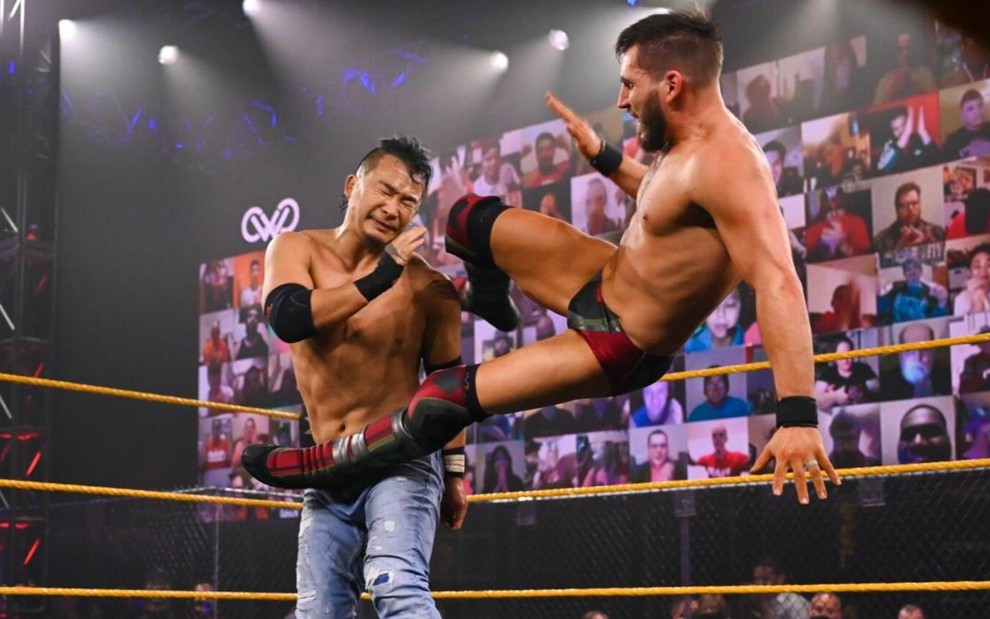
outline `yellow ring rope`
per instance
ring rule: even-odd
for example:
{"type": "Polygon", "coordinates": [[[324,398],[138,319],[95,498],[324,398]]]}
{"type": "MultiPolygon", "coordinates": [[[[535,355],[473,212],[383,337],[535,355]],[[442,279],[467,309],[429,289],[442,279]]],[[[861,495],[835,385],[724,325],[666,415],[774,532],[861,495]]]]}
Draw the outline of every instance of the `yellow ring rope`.
{"type": "MultiPolygon", "coordinates": [[[[919,350],[966,344],[977,344],[990,342],[990,334],[977,334],[975,335],[938,339],[920,342],[881,346],[838,353],[826,353],[814,356],[815,363],[821,363],[839,360],[898,353],[914,350],[919,350]]],[[[717,375],[739,373],[767,369],[771,367],[769,361],[730,365],[702,369],[669,373],[664,376],[661,380],[670,381],[717,375]]]]}
{"type": "Polygon", "coordinates": [[[438,599],[530,598],[591,597],[609,597],[680,596],[710,594],[732,595],[737,594],[769,594],[791,592],[800,593],[841,592],[918,591],[973,591],[990,590],[990,581],[930,581],[922,582],[837,583],[833,584],[783,585],[676,586],[668,587],[625,587],[513,590],[466,591],[434,592],[433,596],[438,599]]]}
{"type": "Polygon", "coordinates": [[[132,589],[102,589],[50,587],[0,586],[0,595],[41,596],[66,596],[116,598],[156,598],[189,599],[246,600],[285,601],[295,601],[298,596],[294,593],[240,592],[162,590],[132,589]]]}
{"type": "MultiPolygon", "coordinates": [[[[301,419],[301,414],[275,411],[255,407],[211,402],[130,390],[6,373],[0,373],[0,382],[18,383],[36,387],[50,388],[105,395],[184,406],[205,407],[231,412],[242,412],[258,414],[276,418],[295,420],[301,419]]],[[[965,344],[976,344],[990,342],[990,334],[977,334],[975,335],[939,339],[922,342],[892,345],[849,351],[842,353],[828,353],[815,356],[813,361],[820,363],[838,360],[965,344]]],[[[708,376],[770,369],[770,362],[757,362],[746,364],[731,365],[695,370],[670,373],[664,376],[662,380],[669,381],[708,376]]]]}
{"type": "Polygon", "coordinates": [[[283,412],[248,406],[213,402],[116,388],[105,387],[81,383],[5,373],[0,373],[0,382],[11,382],[32,386],[119,397],[123,398],[194,407],[205,407],[230,412],[252,413],[280,419],[299,420],[302,415],[295,413],[283,412]]]}
{"type": "Polygon", "coordinates": [[[108,496],[162,500],[167,501],[205,503],[257,507],[267,507],[279,509],[287,509],[302,510],[302,503],[295,502],[229,497],[161,491],[152,491],[111,487],[53,483],[6,479],[0,479],[0,488],[8,488],[20,490],[32,490],[108,496]]]}
{"type": "MultiPolygon", "coordinates": [[[[712,478],[695,480],[682,480],[590,487],[537,490],[472,495],[467,498],[471,502],[484,502],[544,498],[608,495],[613,494],[630,493],[723,486],[745,485],[772,482],[773,478],[772,473],[739,477],[712,478]]],[[[841,477],[860,477],[982,469],[990,467],[990,459],[975,459],[971,460],[863,467],[843,469],[838,470],[841,477]]],[[[787,480],[793,480],[793,473],[788,473],[787,480]]]]}
{"type": "MultiPolygon", "coordinates": [[[[775,594],[788,592],[813,594],[818,592],[847,593],[920,591],[990,591],[990,581],[920,581],[915,582],[842,583],[769,585],[631,587],[501,590],[436,591],[431,594],[436,599],[509,599],[532,598],[678,596],[709,594],[733,595],[746,594],[775,594]]],[[[93,589],[81,588],[4,586],[0,588],[0,595],[142,598],[295,601],[298,596],[293,593],[197,591],[128,589],[93,589]]],[[[362,597],[370,599],[366,592],[362,597]]]]}
{"type": "MultiPolygon", "coordinates": [[[[583,496],[596,496],[625,493],[636,493],[718,486],[751,485],[772,482],[773,474],[753,476],[670,481],[593,487],[553,489],[472,495],[467,498],[471,502],[485,502],[583,496]]],[[[184,502],[199,502],[245,506],[281,508],[300,510],[302,503],[156,491],[6,479],[0,479],[0,488],[4,488],[149,499],[184,502]]],[[[840,470],[842,476],[848,478],[972,470],[990,468],[990,459],[969,460],[852,468],[840,470]]],[[[792,481],[794,473],[788,473],[787,478],[792,481]]]]}
{"type": "MultiPolygon", "coordinates": [[[[708,594],[755,594],[836,592],[913,591],[969,591],[990,590],[990,581],[930,581],[924,582],[848,583],[762,586],[750,585],[723,586],[633,587],[514,590],[442,591],[431,594],[438,599],[488,599],[635,596],[674,596],[708,594]]],[[[235,592],[39,587],[0,587],[0,595],[240,600],[295,601],[297,597],[294,593],[235,592]]],[[[301,503],[105,487],[0,479],[0,487],[19,489],[204,503],[301,510],[301,503]]],[[[524,499],[583,496],[764,483],[773,481],[773,474],[742,477],[627,484],[587,488],[572,488],[469,496],[471,502],[503,501],[524,499]]],[[[232,412],[246,412],[277,418],[299,420],[301,415],[246,406],[218,403],[179,397],[13,374],[0,373],[0,381],[185,406],[205,407],[232,412]]],[[[816,363],[956,345],[990,342],[990,334],[975,335],[817,355],[813,358],[816,363]]],[[[883,475],[968,470],[990,467],[990,459],[843,469],[844,477],[865,477],[883,475]]],[[[768,369],[769,361],[667,374],[663,379],[667,381],[768,369]]]]}

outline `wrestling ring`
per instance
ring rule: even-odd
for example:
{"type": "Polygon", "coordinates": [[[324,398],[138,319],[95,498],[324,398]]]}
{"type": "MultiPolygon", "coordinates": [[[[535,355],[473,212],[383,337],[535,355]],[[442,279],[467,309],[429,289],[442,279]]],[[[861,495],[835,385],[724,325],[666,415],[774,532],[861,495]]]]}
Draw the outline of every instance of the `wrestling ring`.
{"type": "MultiPolygon", "coordinates": [[[[890,485],[919,484],[917,490],[907,490],[922,510],[927,509],[924,496],[932,506],[941,499],[941,484],[953,479],[964,480],[962,484],[950,483],[945,495],[955,497],[955,503],[941,511],[955,511],[960,523],[971,523],[967,533],[950,542],[957,550],[970,547],[990,549],[990,528],[982,510],[990,489],[990,458],[925,463],[851,468],[840,470],[844,482],[860,481],[856,489],[845,490],[856,483],[844,483],[840,489],[829,485],[830,498],[824,502],[812,501],[811,507],[797,507],[792,491],[779,498],[768,497],[772,474],[703,479],[472,495],[468,519],[490,522],[492,518],[478,514],[480,504],[512,509],[516,526],[529,524],[535,506],[548,502],[600,500],[625,501],[670,497],[670,522],[682,524],[704,509],[694,503],[703,500],[704,493],[756,492],[760,499],[730,498],[720,501],[721,506],[743,503],[770,504],[769,513],[792,514],[801,509],[808,513],[831,502],[871,509],[864,496],[876,498],[877,483],[890,485]],[[959,511],[958,504],[972,504],[972,516],[959,511]],[[983,525],[977,522],[983,513],[983,525]]],[[[682,583],[669,586],[653,586],[646,581],[651,570],[645,568],[643,576],[633,576],[634,586],[598,586],[601,582],[617,576],[629,576],[629,569],[609,570],[587,586],[500,588],[471,588],[433,591],[437,600],[518,600],[580,598],[584,607],[606,606],[608,599],[667,598],[708,594],[731,596],[762,595],[786,593],[813,594],[820,592],[860,594],[903,593],[926,596],[945,594],[965,597],[966,593],[990,591],[990,572],[984,562],[958,570],[918,568],[926,550],[893,552],[884,564],[894,563],[887,574],[926,575],[954,572],[969,578],[925,578],[885,579],[876,574],[865,577],[866,582],[818,580],[799,584],[759,585],[682,583]]],[[[59,493],[232,508],[300,511],[298,500],[275,500],[181,492],[170,492],[7,479],[0,479],[0,488],[22,491],[59,493]]],[[[290,603],[296,599],[292,592],[220,590],[216,591],[168,589],[2,586],[0,596],[69,596],[79,598],[117,598],[279,602],[290,603]]],[[[280,419],[299,420],[298,414],[12,374],[0,374],[1,381],[41,388],[65,390],[187,407],[208,407],[219,411],[263,415],[280,419]]],[[[900,353],[905,351],[990,342],[990,333],[818,355],[815,363],[900,353]]],[[[678,552],[663,561],[675,564],[668,581],[684,574],[677,564],[692,555],[698,563],[707,559],[697,555],[697,549],[686,548],[682,530],[650,525],[654,536],[671,538],[666,541],[640,541],[646,545],[655,543],[672,547],[678,552]]],[[[792,526],[809,534],[817,527],[834,532],[838,537],[825,537],[823,544],[844,543],[843,512],[854,508],[846,507],[835,510],[838,516],[815,524],[800,515],[792,526]]],[[[663,379],[669,381],[769,369],[768,362],[762,362],[672,373],[663,379]]],[[[913,537],[946,537],[931,527],[931,521],[945,516],[920,517],[913,537]]],[[[569,548],[556,548],[541,556],[555,567],[566,571],[569,548]]],[[[744,542],[747,528],[765,528],[766,521],[741,525],[742,534],[735,532],[736,539],[744,542]]],[[[983,595],[979,601],[970,600],[972,606],[990,607],[989,598],[983,595]]],[[[620,521],[635,529],[637,516],[626,515],[620,521]]],[[[586,509],[572,502],[563,508],[577,513],[586,509]]],[[[447,552],[443,560],[457,563],[457,552],[447,552]]],[[[613,611],[612,617],[642,615],[613,611]]],[[[592,513],[603,513],[601,509],[586,508],[592,513]]],[[[856,573],[844,567],[839,573],[856,573]]],[[[498,567],[513,569],[503,561],[498,567]]],[[[876,509],[884,509],[882,497],[876,509]]],[[[552,611],[546,616],[562,616],[552,611]]],[[[731,545],[724,553],[732,555],[731,545]]],[[[291,555],[295,548],[284,548],[291,555]]],[[[897,521],[909,517],[900,514],[897,521]]]]}

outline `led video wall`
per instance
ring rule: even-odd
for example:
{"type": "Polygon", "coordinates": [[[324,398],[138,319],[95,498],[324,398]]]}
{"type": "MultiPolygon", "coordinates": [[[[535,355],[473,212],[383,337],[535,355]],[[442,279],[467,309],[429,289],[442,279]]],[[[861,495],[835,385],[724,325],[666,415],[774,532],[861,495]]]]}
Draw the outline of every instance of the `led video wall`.
{"type": "MultiPolygon", "coordinates": [[[[929,29],[857,37],[724,74],[720,82],[726,102],[757,138],[770,164],[806,299],[818,354],[990,331],[990,54],[959,34],[934,22],[929,29]]],[[[475,493],[744,475],[774,429],[775,391],[770,371],[655,384],[624,396],[576,401],[494,417],[470,429],[468,482],[475,493]]],[[[990,345],[933,349],[817,365],[815,389],[822,433],[832,461],[842,467],[989,457],[990,445],[990,345]]],[[[434,181],[418,218],[429,234],[422,253],[431,264],[453,278],[465,276],[461,261],[444,251],[443,232],[451,204],[466,192],[501,196],[507,203],[567,221],[585,232],[617,243],[636,205],[617,186],[591,169],[574,147],[562,122],[555,120],[436,150],[434,181]]],[[[200,266],[200,398],[301,411],[287,347],[267,329],[259,306],[263,252],[216,260],[200,266]]],[[[699,326],[675,361],[674,372],[764,360],[752,289],[743,283],[699,326]]],[[[201,471],[204,485],[251,487],[255,482],[235,465],[245,444],[262,441],[298,444],[299,423],[200,411],[201,471]]],[[[476,364],[566,330],[566,320],[512,291],[524,317],[518,331],[502,332],[466,313],[462,314],[464,361],[476,364]]],[[[598,131],[630,156],[648,163],[630,120],[614,109],[586,114],[598,131]]]]}

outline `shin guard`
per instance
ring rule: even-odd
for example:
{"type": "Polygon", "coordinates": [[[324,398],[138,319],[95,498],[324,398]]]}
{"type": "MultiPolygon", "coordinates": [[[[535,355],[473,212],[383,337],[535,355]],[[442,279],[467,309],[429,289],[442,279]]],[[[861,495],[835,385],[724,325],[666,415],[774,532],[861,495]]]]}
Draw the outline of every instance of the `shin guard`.
{"type": "Polygon", "coordinates": [[[253,477],[270,486],[284,488],[333,488],[341,483],[341,474],[371,471],[424,456],[439,450],[470,424],[485,417],[474,392],[474,381],[477,365],[440,370],[430,375],[419,388],[408,408],[399,410],[350,435],[307,448],[284,448],[269,444],[248,446],[243,452],[242,464],[253,477]]]}

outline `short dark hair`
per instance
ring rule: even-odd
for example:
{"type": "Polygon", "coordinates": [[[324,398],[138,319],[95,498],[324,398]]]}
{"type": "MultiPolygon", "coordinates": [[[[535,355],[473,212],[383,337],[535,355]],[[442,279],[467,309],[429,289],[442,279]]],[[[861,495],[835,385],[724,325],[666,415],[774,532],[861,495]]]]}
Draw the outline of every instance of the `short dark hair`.
{"type": "Polygon", "coordinates": [[[648,445],[654,435],[662,435],[668,442],[669,447],[669,436],[664,430],[660,429],[655,429],[648,434],[647,441],[648,445]]]}
{"type": "Polygon", "coordinates": [[[397,135],[390,138],[381,139],[379,146],[368,152],[362,159],[358,167],[358,171],[373,169],[385,155],[391,155],[398,158],[407,165],[412,177],[424,185],[424,195],[428,189],[433,170],[430,161],[431,154],[416,137],[397,135]]]}
{"type": "Polygon", "coordinates": [[[894,199],[895,208],[899,203],[901,198],[907,193],[911,191],[914,191],[918,193],[919,197],[921,196],[921,188],[915,181],[910,181],[901,185],[896,189],[894,199]]]}
{"type": "MultiPolygon", "coordinates": [[[[729,385],[729,380],[726,374],[714,374],[703,377],[703,388],[707,388],[710,383],[714,380],[718,380],[723,382],[727,389],[729,385]]],[[[712,369],[717,368],[722,366],[716,364],[714,365],[710,365],[707,369],[712,369]]]]}
{"type": "Polygon", "coordinates": [[[990,255],[990,243],[980,243],[974,247],[970,250],[968,255],[967,266],[971,265],[973,260],[976,256],[976,255],[981,253],[985,254],[990,255]]]}
{"type": "Polygon", "coordinates": [[[984,97],[978,90],[974,89],[968,89],[963,95],[960,101],[960,108],[970,101],[973,100],[979,100],[984,103],[984,97]]]}
{"type": "Polygon", "coordinates": [[[712,19],[699,9],[681,9],[669,13],[652,15],[642,19],[628,27],[620,33],[615,45],[616,56],[621,57],[634,47],[640,46],[639,65],[658,80],[668,68],[676,68],[690,79],[702,84],[709,84],[717,81],[721,71],[723,57],[722,42],[718,27],[712,19]]]}
{"type": "Polygon", "coordinates": [[[539,145],[539,143],[548,140],[555,144],[556,144],[556,139],[552,133],[547,131],[543,131],[535,138],[534,144],[539,145]]]}
{"type": "Polygon", "coordinates": [[[778,153],[782,161],[786,157],[786,148],[784,144],[777,140],[773,140],[764,145],[762,150],[765,152],[774,151],[778,153]]]}
{"type": "Polygon", "coordinates": [[[848,344],[851,350],[855,350],[856,347],[853,341],[850,337],[846,335],[842,335],[836,339],[832,348],[833,353],[837,351],[839,344],[844,343],[848,344]]]}
{"type": "MultiPolygon", "coordinates": [[[[433,169],[430,163],[431,154],[416,137],[396,135],[390,138],[385,138],[380,141],[379,145],[364,155],[357,168],[358,173],[365,172],[375,168],[384,156],[391,155],[401,160],[408,168],[413,179],[423,184],[423,197],[427,195],[430,181],[433,173],[433,169]]],[[[341,211],[347,208],[347,200],[345,196],[341,204],[341,211]]]]}

